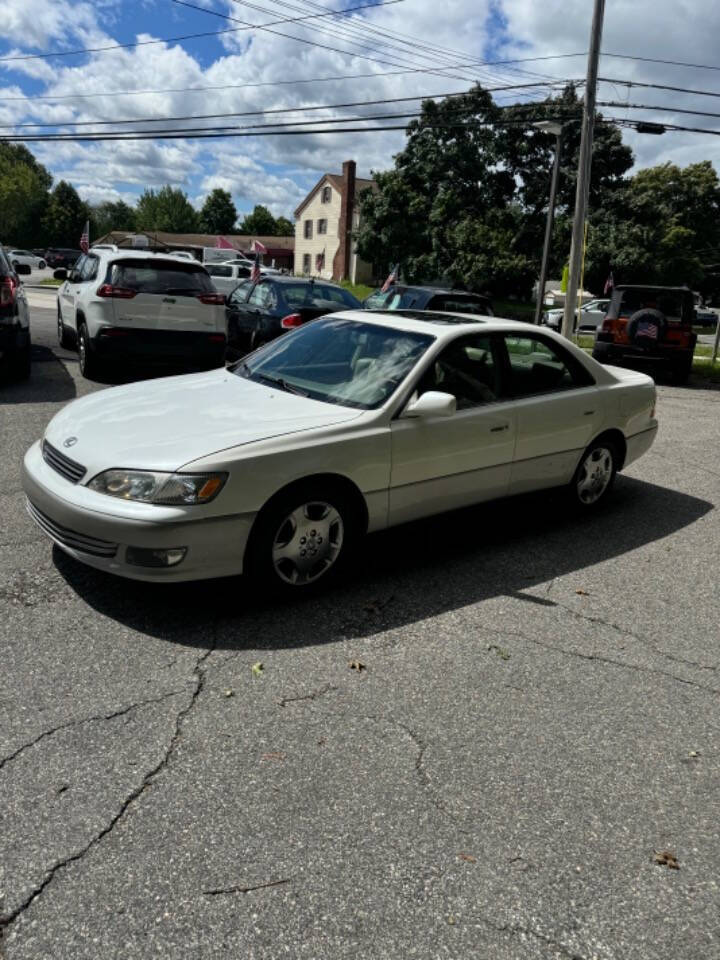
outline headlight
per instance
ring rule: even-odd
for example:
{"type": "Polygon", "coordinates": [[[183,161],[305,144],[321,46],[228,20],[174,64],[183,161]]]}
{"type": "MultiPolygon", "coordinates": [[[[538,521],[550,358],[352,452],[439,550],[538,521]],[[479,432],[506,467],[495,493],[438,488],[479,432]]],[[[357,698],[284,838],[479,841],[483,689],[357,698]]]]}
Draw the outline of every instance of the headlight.
{"type": "Polygon", "coordinates": [[[216,473],[190,474],[112,469],[99,474],[90,481],[88,488],[104,494],[122,499],[168,505],[200,504],[209,502],[220,492],[227,478],[227,473],[216,473]]]}

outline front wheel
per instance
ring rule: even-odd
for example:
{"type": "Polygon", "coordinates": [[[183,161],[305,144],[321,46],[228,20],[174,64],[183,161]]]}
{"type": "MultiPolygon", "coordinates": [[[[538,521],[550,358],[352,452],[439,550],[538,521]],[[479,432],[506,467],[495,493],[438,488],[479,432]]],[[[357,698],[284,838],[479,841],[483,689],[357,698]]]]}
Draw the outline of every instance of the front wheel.
{"type": "Polygon", "coordinates": [[[19,381],[24,381],[29,379],[31,375],[31,343],[30,334],[28,330],[26,342],[22,347],[18,348],[15,353],[11,355],[10,362],[10,375],[12,379],[19,381]]]}
{"type": "Polygon", "coordinates": [[[574,503],[582,510],[592,509],[605,499],[611,488],[615,478],[619,461],[617,450],[612,441],[600,439],[591,444],[583,454],[570,486],[570,494],[574,503]]]}
{"type": "Polygon", "coordinates": [[[330,485],[301,484],[274,499],[261,511],[250,538],[245,560],[245,571],[251,578],[274,590],[295,595],[308,592],[336,575],[350,554],[363,528],[357,507],[343,490],[330,485]]]}
{"type": "Polygon", "coordinates": [[[46,267],[46,263],[44,260],[40,260],[39,265],[39,269],[45,269],[46,267]]]}
{"type": "Polygon", "coordinates": [[[59,305],[58,305],[57,328],[59,346],[65,349],[70,349],[75,345],[72,337],[66,326],[64,325],[59,305]]]}
{"type": "Polygon", "coordinates": [[[78,352],[80,372],[86,379],[95,380],[102,379],[103,369],[103,365],[94,352],[89,336],[86,324],[82,323],[78,329],[78,352]]]}

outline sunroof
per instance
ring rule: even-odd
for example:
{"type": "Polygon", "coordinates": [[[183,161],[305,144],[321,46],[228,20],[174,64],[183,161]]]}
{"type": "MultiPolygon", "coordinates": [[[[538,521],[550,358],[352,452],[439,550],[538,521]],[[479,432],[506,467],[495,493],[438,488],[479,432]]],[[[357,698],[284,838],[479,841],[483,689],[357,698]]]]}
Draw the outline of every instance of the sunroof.
{"type": "Polygon", "coordinates": [[[401,309],[397,310],[385,310],[381,312],[408,318],[413,319],[422,320],[427,322],[451,325],[473,323],[484,323],[488,319],[483,315],[472,315],[472,319],[468,319],[468,316],[458,316],[448,313],[443,313],[435,311],[429,311],[406,309],[401,309]]]}

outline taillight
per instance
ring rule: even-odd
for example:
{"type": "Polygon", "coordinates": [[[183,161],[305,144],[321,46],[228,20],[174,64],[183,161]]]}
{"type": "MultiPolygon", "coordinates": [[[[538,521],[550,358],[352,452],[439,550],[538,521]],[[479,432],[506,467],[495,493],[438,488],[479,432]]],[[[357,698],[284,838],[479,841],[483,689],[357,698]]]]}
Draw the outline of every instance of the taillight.
{"type": "Polygon", "coordinates": [[[5,306],[13,304],[15,300],[15,296],[18,284],[14,277],[7,276],[1,279],[0,282],[0,305],[5,306]]]}
{"type": "Polygon", "coordinates": [[[106,298],[131,299],[135,297],[137,293],[137,291],[127,288],[117,287],[107,283],[102,285],[96,290],[97,297],[106,298]]]}
{"type": "Polygon", "coordinates": [[[613,321],[607,317],[603,321],[601,329],[602,332],[610,332],[613,327],[613,321]]]}
{"type": "Polygon", "coordinates": [[[225,305],[226,299],[224,294],[218,293],[206,293],[197,295],[197,299],[204,304],[221,306],[225,305]]]}
{"type": "Polygon", "coordinates": [[[222,342],[224,343],[226,339],[224,334],[210,334],[208,338],[211,342],[222,342]]]}
{"type": "Polygon", "coordinates": [[[285,329],[289,329],[301,326],[303,322],[301,315],[297,313],[294,313],[287,315],[281,319],[281,327],[285,329]]]}

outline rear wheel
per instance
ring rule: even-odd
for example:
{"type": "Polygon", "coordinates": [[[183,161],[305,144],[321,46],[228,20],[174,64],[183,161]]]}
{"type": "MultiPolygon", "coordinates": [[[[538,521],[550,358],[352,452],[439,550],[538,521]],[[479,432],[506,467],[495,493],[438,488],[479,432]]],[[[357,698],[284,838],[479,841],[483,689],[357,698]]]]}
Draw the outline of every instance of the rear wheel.
{"type": "Polygon", "coordinates": [[[41,259],[39,262],[39,269],[45,269],[46,267],[46,263],[45,261],[41,259]]]}
{"type": "Polygon", "coordinates": [[[29,379],[31,375],[31,343],[29,330],[28,329],[26,342],[23,346],[18,348],[9,358],[9,374],[11,379],[23,381],[29,379]]]}
{"type": "Polygon", "coordinates": [[[275,498],[261,511],[251,535],[245,559],[245,572],[252,579],[275,591],[295,595],[307,593],[330,580],[342,567],[360,536],[362,523],[357,506],[344,490],[331,484],[310,482],[300,484],[275,498]]]}
{"type": "Polygon", "coordinates": [[[589,446],[583,454],[570,486],[570,492],[573,502],[584,511],[594,508],[607,497],[616,476],[619,458],[616,446],[610,441],[601,438],[589,446]]]}

